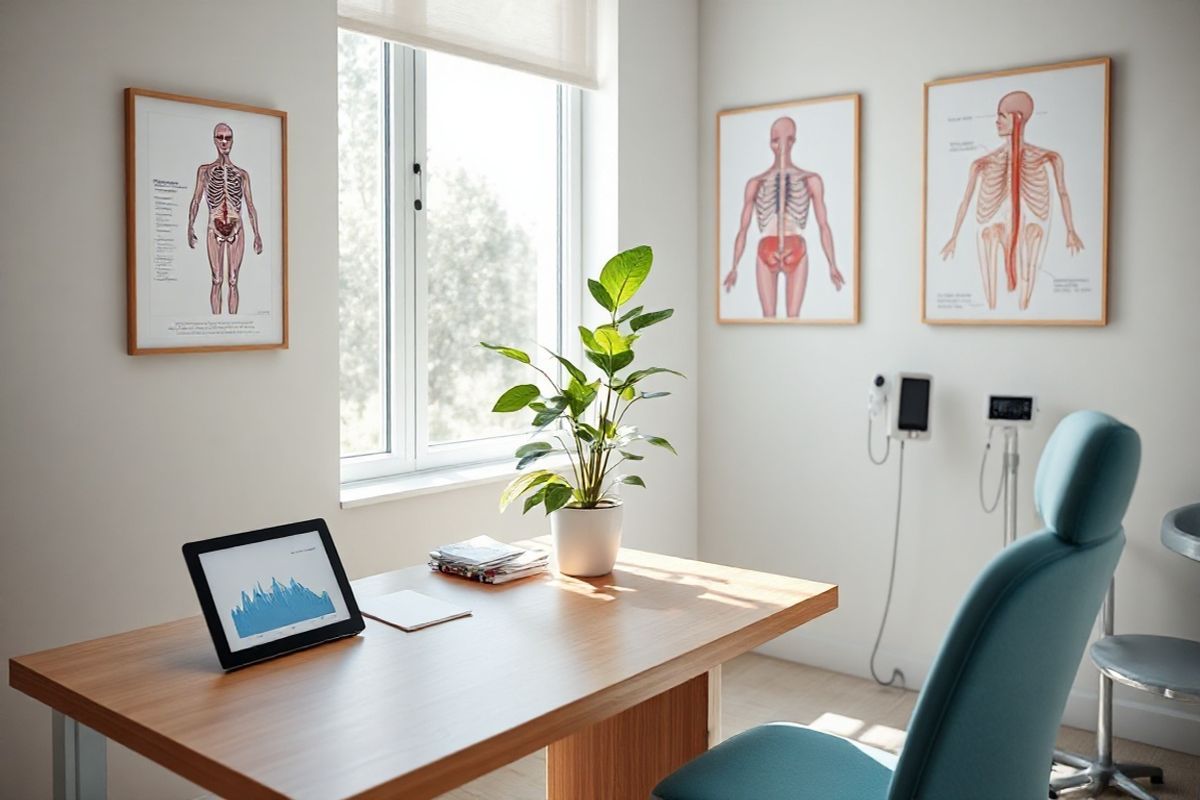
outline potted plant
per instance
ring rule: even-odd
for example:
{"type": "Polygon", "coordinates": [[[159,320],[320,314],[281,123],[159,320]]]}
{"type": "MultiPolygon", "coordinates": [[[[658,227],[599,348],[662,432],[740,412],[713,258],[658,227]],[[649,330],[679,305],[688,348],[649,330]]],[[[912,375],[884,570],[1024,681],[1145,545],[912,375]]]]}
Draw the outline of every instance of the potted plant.
{"type": "Polygon", "coordinates": [[[683,374],[663,367],[645,367],[628,371],[634,360],[633,346],[645,328],[672,317],[673,309],[646,312],[643,305],[624,310],[649,275],[653,257],[651,247],[642,246],[617,254],[605,264],[598,280],[587,280],[592,297],[609,315],[609,321],[592,330],[579,326],[585,358],[601,373],[595,379],[562,355],[543,347],[562,367],[567,380],[564,387],[520,349],[482,342],[482,346],[527,365],[543,376],[545,387],[530,383],[511,387],[494,403],[493,412],[510,413],[528,409],[533,412],[534,439],[515,450],[520,474],[502,491],[500,511],[525,495],[523,513],[541,504],[551,519],[551,530],[560,571],[573,576],[599,576],[611,572],[620,544],[623,513],[622,503],[615,491],[620,485],[646,486],[642,478],[619,470],[624,465],[645,458],[636,451],[642,443],[676,452],[664,437],[644,434],[626,421],[626,413],[639,402],[669,395],[666,391],[642,391],[641,381],[659,373],[683,374]],[[548,469],[523,470],[552,455],[566,455],[570,465],[569,475],[548,469]]]}

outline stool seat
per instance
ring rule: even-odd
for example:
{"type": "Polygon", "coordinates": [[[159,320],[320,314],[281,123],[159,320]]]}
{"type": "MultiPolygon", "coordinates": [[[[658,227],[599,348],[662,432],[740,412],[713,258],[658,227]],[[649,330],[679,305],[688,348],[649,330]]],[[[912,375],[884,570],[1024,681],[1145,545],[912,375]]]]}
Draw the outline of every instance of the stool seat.
{"type": "Polygon", "coordinates": [[[1090,651],[1092,661],[1101,672],[1118,682],[1172,699],[1194,702],[1200,702],[1200,642],[1167,636],[1131,634],[1104,637],[1093,644],[1090,651]]]}
{"type": "Polygon", "coordinates": [[[1200,562],[1200,502],[1175,509],[1164,517],[1161,527],[1161,540],[1165,547],[1179,554],[1200,562]]]}

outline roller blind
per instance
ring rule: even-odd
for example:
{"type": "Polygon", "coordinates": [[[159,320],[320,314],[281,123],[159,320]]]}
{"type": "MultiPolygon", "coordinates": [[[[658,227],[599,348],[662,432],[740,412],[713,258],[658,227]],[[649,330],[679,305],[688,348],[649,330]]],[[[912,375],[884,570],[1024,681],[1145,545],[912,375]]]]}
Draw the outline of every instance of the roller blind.
{"type": "Polygon", "coordinates": [[[339,26],[425,49],[435,50],[533,73],[585,88],[597,88],[596,0],[338,0],[339,26]]]}

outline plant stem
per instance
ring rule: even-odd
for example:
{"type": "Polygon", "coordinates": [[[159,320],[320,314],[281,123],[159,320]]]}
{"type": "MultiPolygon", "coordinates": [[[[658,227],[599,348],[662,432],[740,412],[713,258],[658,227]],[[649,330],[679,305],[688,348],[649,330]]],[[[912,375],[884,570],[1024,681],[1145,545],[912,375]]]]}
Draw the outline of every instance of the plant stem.
{"type": "Polygon", "coordinates": [[[577,485],[580,481],[580,472],[576,467],[574,458],[571,455],[569,447],[566,441],[557,433],[553,437],[563,445],[564,452],[568,457],[572,470],[572,474],[575,478],[577,485]]]}

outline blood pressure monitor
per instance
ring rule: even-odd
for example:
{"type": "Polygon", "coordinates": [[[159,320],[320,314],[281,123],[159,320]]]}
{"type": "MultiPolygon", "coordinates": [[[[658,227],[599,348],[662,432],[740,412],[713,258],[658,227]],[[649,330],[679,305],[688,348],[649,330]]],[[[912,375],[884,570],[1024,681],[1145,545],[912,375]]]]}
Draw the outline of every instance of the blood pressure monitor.
{"type": "Polygon", "coordinates": [[[995,394],[987,396],[985,408],[985,418],[988,424],[995,427],[1032,427],[1037,411],[1036,397],[1029,395],[1000,395],[995,394]]]}

